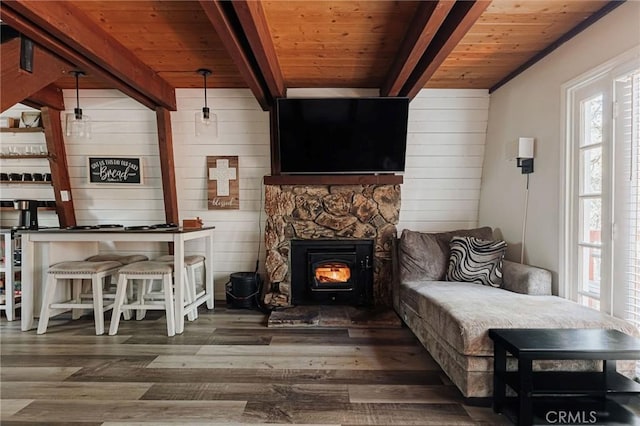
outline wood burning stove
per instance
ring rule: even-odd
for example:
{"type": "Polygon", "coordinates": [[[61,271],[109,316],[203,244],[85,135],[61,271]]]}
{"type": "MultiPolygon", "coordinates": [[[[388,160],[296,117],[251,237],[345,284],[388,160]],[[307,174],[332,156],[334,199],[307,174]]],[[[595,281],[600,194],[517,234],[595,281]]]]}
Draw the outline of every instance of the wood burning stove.
{"type": "Polygon", "coordinates": [[[373,240],[349,240],[334,239],[330,240],[291,240],[291,301],[292,305],[313,304],[369,305],[372,301],[373,273],[373,240]]]}

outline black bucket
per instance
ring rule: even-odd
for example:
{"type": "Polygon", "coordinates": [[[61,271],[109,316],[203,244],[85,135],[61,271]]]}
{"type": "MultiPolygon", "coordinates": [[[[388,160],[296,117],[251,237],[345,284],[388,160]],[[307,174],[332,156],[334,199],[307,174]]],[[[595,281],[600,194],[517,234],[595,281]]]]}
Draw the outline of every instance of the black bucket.
{"type": "Polygon", "coordinates": [[[258,306],[258,301],[260,290],[260,275],[254,272],[238,272],[230,274],[230,281],[226,283],[226,302],[228,308],[237,309],[243,308],[246,309],[256,309],[258,306]]]}

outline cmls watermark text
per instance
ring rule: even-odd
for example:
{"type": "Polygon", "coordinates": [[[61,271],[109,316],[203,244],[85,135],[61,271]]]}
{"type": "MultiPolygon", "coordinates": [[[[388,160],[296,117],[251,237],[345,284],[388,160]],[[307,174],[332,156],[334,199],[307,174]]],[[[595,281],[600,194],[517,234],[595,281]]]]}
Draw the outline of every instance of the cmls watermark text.
{"type": "Polygon", "coordinates": [[[596,411],[592,410],[578,410],[574,411],[568,410],[554,410],[546,412],[545,419],[548,424],[555,424],[559,425],[568,424],[595,424],[597,421],[596,411]]]}

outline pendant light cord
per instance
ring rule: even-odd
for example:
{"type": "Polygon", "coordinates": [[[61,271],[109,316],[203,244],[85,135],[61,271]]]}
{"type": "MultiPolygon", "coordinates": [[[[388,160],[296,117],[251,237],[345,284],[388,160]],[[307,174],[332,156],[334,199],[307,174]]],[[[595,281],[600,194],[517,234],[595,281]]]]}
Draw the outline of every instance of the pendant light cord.
{"type": "Polygon", "coordinates": [[[207,102],[207,74],[205,73],[203,73],[204,85],[204,105],[206,109],[208,107],[207,102]]]}
{"type": "Polygon", "coordinates": [[[82,111],[79,104],[79,76],[84,73],[81,71],[74,71],[76,88],[76,107],[74,110],[75,118],[78,120],[82,120],[82,111]]]}

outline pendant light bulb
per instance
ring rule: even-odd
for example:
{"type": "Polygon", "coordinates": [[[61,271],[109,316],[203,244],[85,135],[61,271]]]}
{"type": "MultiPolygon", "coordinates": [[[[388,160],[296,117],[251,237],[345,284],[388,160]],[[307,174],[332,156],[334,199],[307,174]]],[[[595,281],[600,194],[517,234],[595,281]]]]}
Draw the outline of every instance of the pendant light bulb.
{"type": "Polygon", "coordinates": [[[81,107],[80,109],[79,94],[79,77],[86,74],[81,71],[73,71],[72,73],[75,77],[76,102],[76,106],[73,113],[66,114],[66,128],[65,135],[74,139],[91,139],[91,125],[90,118],[83,114],[81,107]]]}
{"type": "Polygon", "coordinates": [[[196,136],[207,136],[213,138],[217,138],[218,133],[217,126],[217,116],[211,113],[207,103],[207,76],[211,75],[211,70],[207,69],[198,69],[197,72],[203,76],[204,98],[204,105],[201,112],[196,113],[195,120],[195,130],[196,136]]]}

